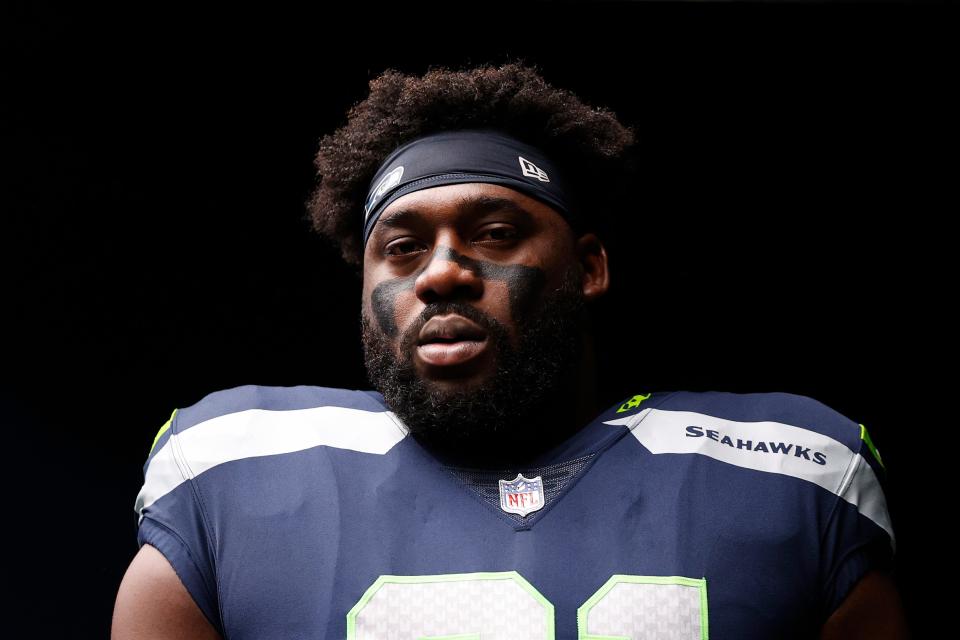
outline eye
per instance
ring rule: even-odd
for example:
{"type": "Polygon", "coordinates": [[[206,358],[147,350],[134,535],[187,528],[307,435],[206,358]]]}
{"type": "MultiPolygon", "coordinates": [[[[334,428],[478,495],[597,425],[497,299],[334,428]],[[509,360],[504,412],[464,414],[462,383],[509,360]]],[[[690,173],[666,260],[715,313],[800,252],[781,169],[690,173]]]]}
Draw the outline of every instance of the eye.
{"type": "Polygon", "coordinates": [[[484,230],[480,233],[480,237],[488,236],[495,241],[506,241],[515,239],[517,237],[518,233],[515,228],[508,226],[499,226],[497,227],[491,227],[484,230]]]}
{"type": "Polygon", "coordinates": [[[412,252],[404,249],[414,249],[418,244],[417,242],[411,239],[401,239],[388,244],[384,249],[384,253],[387,255],[400,256],[408,254],[412,252]]]}

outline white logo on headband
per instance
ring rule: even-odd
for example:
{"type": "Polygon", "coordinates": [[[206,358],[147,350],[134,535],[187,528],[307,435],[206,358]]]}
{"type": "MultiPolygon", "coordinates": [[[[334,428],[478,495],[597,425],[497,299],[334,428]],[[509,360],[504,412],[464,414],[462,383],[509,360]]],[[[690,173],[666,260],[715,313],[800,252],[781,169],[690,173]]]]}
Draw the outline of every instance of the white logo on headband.
{"type": "Polygon", "coordinates": [[[371,195],[365,209],[365,221],[375,204],[384,194],[399,183],[403,173],[404,167],[401,165],[392,170],[383,177],[371,195]]]}
{"type": "Polygon", "coordinates": [[[517,156],[524,176],[532,177],[544,182],[549,182],[549,178],[546,172],[541,169],[531,162],[525,159],[521,156],[517,156]]]}

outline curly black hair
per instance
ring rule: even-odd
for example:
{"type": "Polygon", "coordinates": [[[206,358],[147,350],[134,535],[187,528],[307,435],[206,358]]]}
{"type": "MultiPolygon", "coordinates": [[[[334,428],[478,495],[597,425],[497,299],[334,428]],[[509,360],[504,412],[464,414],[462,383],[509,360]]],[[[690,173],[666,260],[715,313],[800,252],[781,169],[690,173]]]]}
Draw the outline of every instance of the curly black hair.
{"type": "Polygon", "coordinates": [[[369,82],[369,97],[348,109],[346,125],[321,138],[314,162],[317,173],[316,185],[306,203],[306,219],[316,232],[338,245],[343,259],[359,273],[363,251],[361,214],[371,179],[387,155],[408,140],[439,131],[485,126],[497,128],[542,150],[564,169],[573,203],[589,203],[584,222],[573,229],[579,234],[592,229],[606,241],[612,237],[604,225],[619,203],[635,169],[631,148],[634,144],[634,131],[607,108],[590,106],[568,90],[553,87],[545,81],[535,66],[516,61],[496,66],[490,64],[459,70],[433,66],[420,78],[390,68],[369,82]]]}

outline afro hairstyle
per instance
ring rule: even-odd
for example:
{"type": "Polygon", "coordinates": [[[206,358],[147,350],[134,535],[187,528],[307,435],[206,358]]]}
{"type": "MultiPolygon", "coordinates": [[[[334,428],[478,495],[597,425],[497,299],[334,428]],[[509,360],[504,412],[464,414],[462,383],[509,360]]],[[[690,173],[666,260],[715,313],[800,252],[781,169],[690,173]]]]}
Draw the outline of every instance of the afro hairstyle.
{"type": "Polygon", "coordinates": [[[594,230],[607,244],[615,236],[608,231],[611,216],[618,209],[635,173],[635,161],[631,153],[635,138],[634,131],[607,108],[588,105],[570,91],[548,85],[536,67],[515,61],[496,66],[489,64],[458,70],[433,66],[420,78],[390,68],[369,82],[369,96],[348,109],[346,125],[321,138],[315,159],[316,183],[307,201],[305,218],[313,230],[337,246],[343,259],[360,274],[363,254],[362,213],[370,182],[384,159],[398,146],[415,138],[440,131],[479,127],[494,127],[542,150],[564,170],[573,203],[588,203],[586,210],[580,204],[582,221],[574,231],[577,235],[594,230]]]}

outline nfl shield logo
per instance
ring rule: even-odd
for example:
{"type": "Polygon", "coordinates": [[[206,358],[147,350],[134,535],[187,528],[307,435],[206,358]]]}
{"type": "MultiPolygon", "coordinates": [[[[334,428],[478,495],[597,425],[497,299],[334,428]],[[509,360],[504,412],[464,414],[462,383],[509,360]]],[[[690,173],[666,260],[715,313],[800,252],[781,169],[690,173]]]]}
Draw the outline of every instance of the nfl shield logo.
{"type": "Polygon", "coordinates": [[[517,514],[524,517],[530,513],[541,509],[544,505],[544,498],[542,477],[538,476],[531,479],[526,478],[520,473],[513,481],[499,480],[501,508],[506,512],[517,514]]]}

